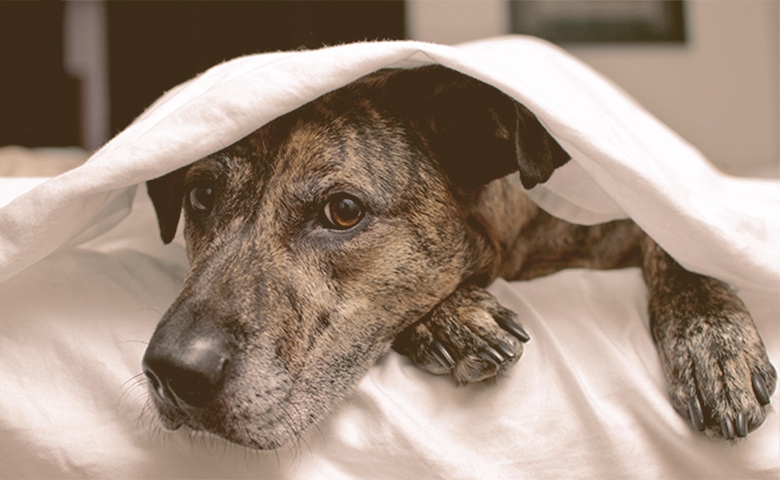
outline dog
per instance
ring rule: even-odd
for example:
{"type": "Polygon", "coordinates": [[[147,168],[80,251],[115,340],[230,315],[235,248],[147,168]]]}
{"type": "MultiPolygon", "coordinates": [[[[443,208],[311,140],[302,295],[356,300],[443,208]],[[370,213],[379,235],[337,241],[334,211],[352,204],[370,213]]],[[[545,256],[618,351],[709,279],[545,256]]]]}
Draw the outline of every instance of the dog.
{"type": "Polygon", "coordinates": [[[142,361],[152,399],[164,427],[207,431],[245,447],[271,450],[294,440],[344,398],[372,365],[392,347],[426,371],[466,384],[498,378],[518,361],[529,338],[516,317],[484,289],[495,279],[527,280],[571,267],[602,269],[640,267],[648,288],[650,327],[667,378],[671,405],[697,429],[712,437],[735,441],[761,425],[777,376],[747,308],[726,283],[685,270],[629,219],[589,227],[570,224],[541,210],[510,179],[517,174],[526,190],[545,181],[571,158],[528,109],[491,86],[441,66],[380,70],[276,119],[222,151],[148,183],[164,243],[172,241],[183,209],[190,269],[180,293],[155,330],[142,361]]]}

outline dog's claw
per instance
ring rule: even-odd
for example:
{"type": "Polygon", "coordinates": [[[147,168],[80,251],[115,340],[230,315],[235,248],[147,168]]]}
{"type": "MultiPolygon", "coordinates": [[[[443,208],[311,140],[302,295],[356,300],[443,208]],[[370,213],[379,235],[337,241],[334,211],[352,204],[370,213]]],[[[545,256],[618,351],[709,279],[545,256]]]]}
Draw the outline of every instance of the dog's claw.
{"type": "Polygon", "coordinates": [[[704,422],[704,417],[700,402],[697,397],[688,402],[688,406],[689,416],[691,420],[693,427],[698,431],[704,431],[705,427],[704,422]]]}
{"type": "Polygon", "coordinates": [[[721,429],[723,437],[728,440],[733,440],[735,436],[734,428],[731,418],[727,417],[722,419],[721,424],[721,429]]]}
{"type": "Polygon", "coordinates": [[[489,346],[485,346],[482,350],[480,356],[484,359],[489,361],[497,366],[499,366],[505,362],[506,358],[501,355],[498,351],[493,348],[489,346]]]}
{"type": "Polygon", "coordinates": [[[441,343],[437,341],[433,341],[432,344],[433,348],[432,352],[436,359],[442,366],[448,370],[451,370],[455,367],[456,363],[451,355],[441,343]]]}
{"type": "Polygon", "coordinates": [[[759,403],[762,407],[768,405],[770,402],[770,398],[768,390],[765,382],[763,378],[760,374],[754,374],[752,377],[752,384],[754,392],[759,403]]]}
{"type": "Polygon", "coordinates": [[[509,318],[497,318],[496,321],[500,327],[511,334],[523,343],[530,341],[530,337],[526,331],[518,323],[513,320],[509,318]]]}
{"type": "Polygon", "coordinates": [[[743,438],[747,437],[748,431],[747,416],[743,413],[739,413],[736,418],[735,427],[737,437],[743,438]]]}
{"type": "Polygon", "coordinates": [[[515,358],[515,354],[512,350],[511,346],[502,342],[495,346],[500,353],[506,360],[511,360],[515,358]]]}

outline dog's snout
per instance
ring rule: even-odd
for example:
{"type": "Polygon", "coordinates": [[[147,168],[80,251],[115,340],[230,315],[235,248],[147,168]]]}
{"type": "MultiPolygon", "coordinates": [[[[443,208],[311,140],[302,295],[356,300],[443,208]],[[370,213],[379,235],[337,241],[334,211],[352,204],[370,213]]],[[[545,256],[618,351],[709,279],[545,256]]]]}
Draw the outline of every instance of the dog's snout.
{"type": "Polygon", "coordinates": [[[143,370],[159,400],[180,408],[188,406],[198,408],[206,405],[217,397],[223,386],[230,359],[230,355],[224,343],[212,338],[197,337],[174,348],[158,345],[152,342],[143,359],[143,370]]]}

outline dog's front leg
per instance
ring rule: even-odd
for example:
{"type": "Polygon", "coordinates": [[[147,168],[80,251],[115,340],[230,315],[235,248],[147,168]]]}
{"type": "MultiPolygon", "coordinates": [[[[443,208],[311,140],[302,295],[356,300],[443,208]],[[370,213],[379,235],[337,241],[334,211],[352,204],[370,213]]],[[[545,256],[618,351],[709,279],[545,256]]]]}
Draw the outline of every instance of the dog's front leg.
{"type": "Polygon", "coordinates": [[[748,432],[758,427],[765,419],[764,409],[776,384],[776,373],[768,358],[765,348],[752,319],[745,306],[729,286],[717,280],[687,271],[650,239],[643,240],[643,271],[649,290],[649,305],[650,325],[667,378],[671,402],[681,415],[690,419],[693,426],[710,436],[731,439],[746,436],[748,432]]]}
{"type": "Polygon", "coordinates": [[[481,287],[468,283],[462,285],[423,318],[403,331],[395,340],[393,347],[398,352],[407,356],[420,368],[434,374],[450,374],[460,384],[476,382],[497,377],[518,360],[523,353],[523,345],[530,338],[517,321],[515,313],[501,306],[495,298],[481,287]]]}

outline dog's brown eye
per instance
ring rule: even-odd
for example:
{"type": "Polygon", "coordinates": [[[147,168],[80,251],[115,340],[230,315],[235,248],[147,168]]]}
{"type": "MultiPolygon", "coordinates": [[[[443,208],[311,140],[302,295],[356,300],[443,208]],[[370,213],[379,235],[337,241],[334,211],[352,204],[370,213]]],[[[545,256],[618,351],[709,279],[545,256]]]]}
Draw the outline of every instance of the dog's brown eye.
{"type": "Polygon", "coordinates": [[[205,214],[210,213],[213,208],[215,199],[215,193],[213,188],[206,186],[198,186],[191,189],[189,193],[189,203],[193,212],[201,214],[205,214]]]}
{"type": "Polygon", "coordinates": [[[359,200],[347,194],[336,194],[330,198],[324,209],[324,215],[330,227],[337,229],[348,229],[357,225],[362,219],[364,215],[364,209],[359,200]]]}

